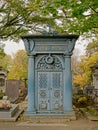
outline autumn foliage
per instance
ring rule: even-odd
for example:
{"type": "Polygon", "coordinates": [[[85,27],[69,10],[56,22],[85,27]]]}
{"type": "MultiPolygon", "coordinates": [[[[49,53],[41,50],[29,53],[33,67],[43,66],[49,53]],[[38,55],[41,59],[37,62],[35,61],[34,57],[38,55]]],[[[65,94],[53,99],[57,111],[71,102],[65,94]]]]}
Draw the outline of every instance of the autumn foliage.
{"type": "Polygon", "coordinates": [[[92,69],[91,68],[95,66],[98,62],[98,44],[97,46],[98,42],[98,40],[95,41],[97,41],[96,44],[97,43],[96,46],[95,46],[95,42],[94,42],[92,42],[92,43],[87,46],[87,51],[85,56],[81,58],[81,60],[79,64],[78,65],[78,69],[80,70],[79,73],[78,72],[75,76],[74,74],[74,85],[79,86],[81,88],[82,88],[86,85],[88,84],[92,84],[92,79],[93,81],[92,76],[92,69]],[[93,43],[94,43],[94,47],[93,45],[93,43]],[[94,52],[91,51],[94,50],[96,51],[92,51],[94,52]],[[95,48],[96,48],[96,50],[94,49],[95,48]],[[91,46],[92,44],[92,48],[91,46]]]}
{"type": "Polygon", "coordinates": [[[14,58],[10,67],[8,77],[10,79],[20,79],[27,78],[27,74],[28,68],[27,69],[28,65],[28,58],[26,52],[23,50],[19,50],[14,57],[14,58]]]}

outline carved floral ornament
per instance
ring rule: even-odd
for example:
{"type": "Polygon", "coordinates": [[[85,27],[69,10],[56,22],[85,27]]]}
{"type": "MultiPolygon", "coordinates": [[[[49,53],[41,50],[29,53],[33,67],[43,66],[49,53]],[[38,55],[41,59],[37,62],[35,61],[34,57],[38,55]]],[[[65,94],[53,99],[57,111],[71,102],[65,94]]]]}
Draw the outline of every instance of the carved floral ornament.
{"type": "Polygon", "coordinates": [[[61,61],[55,56],[51,56],[49,53],[49,55],[43,56],[40,60],[37,65],[37,69],[46,70],[62,70],[63,69],[61,61]]]}

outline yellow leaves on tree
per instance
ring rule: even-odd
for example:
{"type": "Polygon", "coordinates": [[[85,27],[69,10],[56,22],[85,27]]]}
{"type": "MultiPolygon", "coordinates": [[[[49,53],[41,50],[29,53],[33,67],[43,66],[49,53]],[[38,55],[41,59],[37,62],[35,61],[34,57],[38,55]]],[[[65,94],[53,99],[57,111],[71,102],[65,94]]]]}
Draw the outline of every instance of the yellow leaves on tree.
{"type": "Polygon", "coordinates": [[[92,82],[92,74],[91,67],[93,67],[98,61],[98,54],[94,54],[96,55],[92,55],[92,56],[88,58],[83,61],[81,61],[81,63],[79,65],[80,69],[82,73],[80,73],[76,75],[75,75],[73,80],[74,84],[78,85],[79,86],[81,87],[79,88],[83,88],[85,85],[93,83],[92,82]]]}
{"type": "Polygon", "coordinates": [[[27,78],[27,74],[28,60],[26,52],[23,50],[19,50],[14,57],[12,64],[10,68],[9,75],[8,75],[10,79],[18,79],[27,78]]]}
{"type": "Polygon", "coordinates": [[[83,77],[80,75],[76,75],[74,79],[74,84],[79,85],[82,89],[83,85],[83,77]]]}
{"type": "Polygon", "coordinates": [[[98,54],[96,54],[94,55],[89,58],[88,59],[85,63],[85,67],[88,68],[89,66],[89,68],[94,66],[98,61],[98,54]]]}

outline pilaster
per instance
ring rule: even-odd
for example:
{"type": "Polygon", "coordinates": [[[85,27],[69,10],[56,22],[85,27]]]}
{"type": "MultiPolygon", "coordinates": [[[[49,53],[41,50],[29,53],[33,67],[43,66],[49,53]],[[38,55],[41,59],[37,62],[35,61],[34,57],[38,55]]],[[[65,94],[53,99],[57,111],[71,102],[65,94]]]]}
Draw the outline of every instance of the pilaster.
{"type": "Polygon", "coordinates": [[[34,68],[34,56],[29,56],[28,67],[28,107],[27,112],[34,112],[35,110],[35,83],[34,70],[35,66],[34,68]]]}
{"type": "Polygon", "coordinates": [[[64,112],[68,111],[72,111],[73,110],[72,107],[72,79],[71,66],[71,55],[69,54],[68,56],[68,54],[64,56],[65,58],[65,69],[64,82],[64,94],[63,92],[64,98],[64,112]]]}

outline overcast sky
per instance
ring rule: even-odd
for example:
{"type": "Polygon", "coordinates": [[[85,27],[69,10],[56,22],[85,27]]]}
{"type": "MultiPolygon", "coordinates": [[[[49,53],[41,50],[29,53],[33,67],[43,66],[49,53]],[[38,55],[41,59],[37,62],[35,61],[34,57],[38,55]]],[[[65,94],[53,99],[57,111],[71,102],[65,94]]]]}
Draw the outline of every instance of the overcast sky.
{"type": "Polygon", "coordinates": [[[25,49],[23,41],[22,40],[18,43],[16,43],[12,41],[7,41],[5,42],[5,46],[4,50],[6,54],[12,55],[16,53],[18,50],[25,49]]]}

